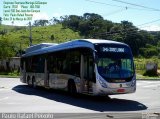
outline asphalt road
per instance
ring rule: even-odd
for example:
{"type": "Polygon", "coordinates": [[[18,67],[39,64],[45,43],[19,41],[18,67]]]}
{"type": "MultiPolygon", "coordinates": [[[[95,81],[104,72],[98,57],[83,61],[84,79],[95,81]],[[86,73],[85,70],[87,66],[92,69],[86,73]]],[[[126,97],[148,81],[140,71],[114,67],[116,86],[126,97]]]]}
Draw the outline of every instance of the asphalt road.
{"type": "Polygon", "coordinates": [[[43,89],[43,88],[34,89],[26,85],[21,83],[18,78],[0,78],[0,112],[3,113],[27,113],[55,113],[54,118],[61,119],[84,119],[91,118],[96,119],[121,118],[125,119],[130,118],[141,118],[147,115],[157,117],[154,119],[160,119],[160,81],[137,81],[137,89],[136,93],[130,94],[116,95],[110,96],[110,100],[101,97],[85,96],[73,97],[64,92],[52,90],[43,89]]]}

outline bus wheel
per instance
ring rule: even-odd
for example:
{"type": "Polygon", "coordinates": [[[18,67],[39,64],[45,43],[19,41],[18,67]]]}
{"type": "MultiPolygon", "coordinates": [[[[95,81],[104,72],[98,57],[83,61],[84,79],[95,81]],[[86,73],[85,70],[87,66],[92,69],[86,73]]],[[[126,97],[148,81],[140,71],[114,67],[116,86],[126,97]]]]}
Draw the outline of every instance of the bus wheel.
{"type": "Polygon", "coordinates": [[[108,94],[107,96],[105,96],[106,101],[107,100],[111,100],[111,96],[110,98],[108,94]]]}
{"type": "Polygon", "coordinates": [[[77,92],[76,87],[74,81],[69,81],[68,84],[68,90],[69,94],[74,95],[75,96],[77,92]]]}
{"type": "Polygon", "coordinates": [[[32,87],[35,88],[36,88],[36,82],[34,76],[32,79],[32,87]]]}
{"type": "Polygon", "coordinates": [[[29,75],[27,78],[27,82],[28,86],[29,86],[33,85],[29,82],[31,82],[29,75]]]}

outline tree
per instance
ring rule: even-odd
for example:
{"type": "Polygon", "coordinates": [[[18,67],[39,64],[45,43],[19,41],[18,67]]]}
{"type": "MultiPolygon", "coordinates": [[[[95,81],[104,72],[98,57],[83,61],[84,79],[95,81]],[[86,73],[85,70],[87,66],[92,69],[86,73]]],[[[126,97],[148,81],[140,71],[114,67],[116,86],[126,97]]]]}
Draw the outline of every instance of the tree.
{"type": "Polygon", "coordinates": [[[47,20],[35,20],[33,24],[33,26],[45,26],[50,22],[47,20]]]}
{"type": "Polygon", "coordinates": [[[99,19],[103,20],[103,17],[100,15],[93,13],[85,13],[83,16],[83,17],[85,20],[89,20],[94,21],[99,19]]]}
{"type": "MultiPolygon", "coordinates": [[[[103,19],[103,17],[97,14],[93,13],[85,13],[83,16],[71,15],[63,17],[61,17],[61,22],[64,28],[70,28],[75,31],[79,31],[81,35],[87,37],[85,38],[95,37],[95,33],[98,34],[96,33],[102,32],[106,32],[112,25],[113,24],[109,21],[103,19]]],[[[99,37],[98,35],[97,37],[99,37]]]]}
{"type": "Polygon", "coordinates": [[[52,33],[51,37],[52,42],[55,38],[53,34],[52,33]]]}
{"type": "Polygon", "coordinates": [[[55,17],[53,17],[53,18],[49,20],[50,24],[54,24],[52,25],[60,23],[60,20],[55,17]]]}
{"type": "Polygon", "coordinates": [[[140,41],[141,43],[141,41],[138,31],[138,29],[130,22],[126,21],[122,21],[121,24],[121,34],[123,38],[123,41],[131,47],[132,51],[135,56],[139,55],[139,49],[141,45],[140,41]]]}
{"type": "MultiPolygon", "coordinates": [[[[134,56],[137,56],[141,54],[139,53],[145,54],[141,52],[142,49],[147,47],[147,43],[148,44],[155,46],[156,46],[160,38],[160,32],[153,32],[143,31],[134,26],[132,22],[126,21],[121,21],[121,23],[113,23],[112,21],[104,20],[102,16],[94,13],[87,13],[83,14],[83,16],[72,15],[66,16],[61,16],[60,18],[60,22],[64,28],[69,28],[77,32],[79,32],[82,37],[89,38],[108,39],[123,42],[129,45],[131,48],[134,56]]],[[[153,55],[154,53],[156,54],[155,48],[154,50],[153,48],[146,52],[148,52],[148,55],[153,55]]]]}
{"type": "Polygon", "coordinates": [[[0,17],[0,26],[2,23],[2,17],[0,17]]]}
{"type": "Polygon", "coordinates": [[[149,58],[153,56],[157,56],[159,54],[158,51],[157,47],[149,44],[148,45],[147,43],[145,48],[140,48],[141,55],[145,57],[149,58]]]}
{"type": "Polygon", "coordinates": [[[13,47],[15,47],[10,45],[12,44],[8,39],[4,38],[1,40],[0,41],[0,59],[4,59],[9,58],[13,56],[14,56],[14,52],[13,47]]]}
{"type": "Polygon", "coordinates": [[[0,31],[0,36],[1,34],[3,38],[7,33],[7,30],[5,29],[4,29],[0,31]]]}
{"type": "Polygon", "coordinates": [[[66,27],[70,28],[75,31],[79,30],[79,24],[81,20],[81,17],[76,15],[71,15],[67,16],[61,17],[61,21],[64,28],[66,28],[66,27]]]}
{"type": "Polygon", "coordinates": [[[104,18],[100,16],[100,15],[92,13],[85,13],[82,18],[82,19],[79,24],[79,30],[81,34],[82,35],[83,35],[87,38],[93,37],[94,38],[99,38],[101,33],[103,32],[107,32],[107,25],[105,24],[109,23],[109,21],[102,19],[104,18]]]}

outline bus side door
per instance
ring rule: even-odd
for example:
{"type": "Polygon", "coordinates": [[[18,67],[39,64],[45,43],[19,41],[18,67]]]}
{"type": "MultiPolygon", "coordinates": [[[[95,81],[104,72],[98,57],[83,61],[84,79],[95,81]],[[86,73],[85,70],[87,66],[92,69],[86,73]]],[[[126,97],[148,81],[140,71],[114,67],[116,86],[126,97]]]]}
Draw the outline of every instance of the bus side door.
{"type": "Polygon", "coordinates": [[[44,80],[44,85],[45,87],[49,87],[49,72],[47,66],[47,59],[45,59],[44,72],[45,77],[44,75],[45,79],[44,80]]]}
{"type": "Polygon", "coordinates": [[[94,66],[93,59],[94,61],[92,53],[88,48],[88,52],[87,50],[83,55],[82,57],[81,55],[81,60],[84,60],[80,62],[82,63],[81,64],[82,70],[81,68],[81,73],[84,73],[80,75],[84,75],[80,77],[82,77],[81,80],[83,80],[83,84],[80,85],[83,85],[83,89],[84,87],[83,91],[88,93],[92,93],[92,82],[93,84],[95,79],[94,72],[94,66]],[[84,81],[83,79],[84,77],[84,81]]]}

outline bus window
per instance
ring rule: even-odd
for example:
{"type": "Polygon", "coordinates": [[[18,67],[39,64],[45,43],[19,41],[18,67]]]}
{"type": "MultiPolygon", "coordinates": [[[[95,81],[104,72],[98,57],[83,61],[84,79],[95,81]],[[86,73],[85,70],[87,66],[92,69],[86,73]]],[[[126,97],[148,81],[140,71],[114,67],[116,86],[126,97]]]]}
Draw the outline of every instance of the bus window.
{"type": "Polygon", "coordinates": [[[45,72],[44,71],[45,59],[43,56],[39,56],[38,58],[37,56],[37,63],[36,68],[36,72],[41,73],[45,72]]]}
{"type": "Polygon", "coordinates": [[[73,75],[80,76],[80,52],[77,50],[73,50],[75,51],[71,51],[67,53],[67,56],[66,61],[64,67],[65,65],[65,69],[67,69],[67,73],[73,75]]]}

